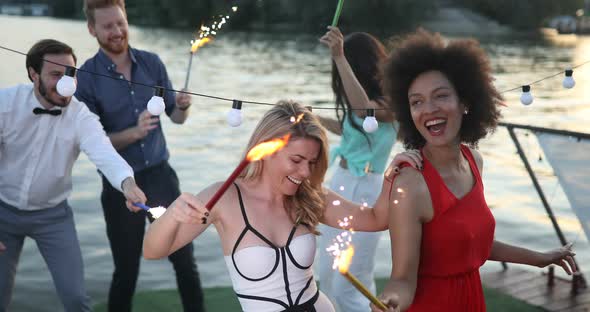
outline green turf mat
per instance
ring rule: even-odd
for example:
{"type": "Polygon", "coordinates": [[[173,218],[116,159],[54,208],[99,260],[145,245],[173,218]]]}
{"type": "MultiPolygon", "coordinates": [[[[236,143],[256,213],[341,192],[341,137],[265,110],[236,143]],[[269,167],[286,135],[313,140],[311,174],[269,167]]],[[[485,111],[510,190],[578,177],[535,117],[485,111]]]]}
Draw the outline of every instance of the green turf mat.
{"type": "MultiPolygon", "coordinates": [[[[134,299],[133,310],[139,312],[158,312],[183,311],[177,290],[154,290],[152,291],[145,291],[137,293],[134,299]]],[[[495,290],[484,288],[485,297],[488,311],[495,312],[539,312],[544,310],[530,305],[526,303],[503,294],[495,290]]],[[[208,288],[204,290],[205,294],[206,306],[207,311],[212,312],[222,312],[241,311],[237,298],[230,287],[219,287],[217,288],[208,288]]],[[[94,311],[99,312],[107,311],[105,302],[94,306],[94,311]]],[[[377,279],[377,288],[379,292],[386,283],[386,279],[377,279]]]]}

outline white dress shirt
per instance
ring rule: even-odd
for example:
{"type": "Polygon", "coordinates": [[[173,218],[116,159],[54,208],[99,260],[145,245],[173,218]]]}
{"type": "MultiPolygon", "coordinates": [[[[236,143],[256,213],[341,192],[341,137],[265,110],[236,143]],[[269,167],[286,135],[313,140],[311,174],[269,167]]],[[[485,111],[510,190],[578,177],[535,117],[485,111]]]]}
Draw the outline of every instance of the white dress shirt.
{"type": "Polygon", "coordinates": [[[36,115],[32,112],[35,107],[43,108],[33,92],[33,84],[23,84],[0,90],[0,200],[21,210],[29,211],[50,208],[67,199],[72,190],[72,167],[82,150],[115,188],[121,191],[122,181],[128,177],[133,177],[133,170],[114,149],[96,115],[89,111],[85,104],[72,97],[70,104],[62,110],[62,114],[57,116],[42,114],[36,115]]]}

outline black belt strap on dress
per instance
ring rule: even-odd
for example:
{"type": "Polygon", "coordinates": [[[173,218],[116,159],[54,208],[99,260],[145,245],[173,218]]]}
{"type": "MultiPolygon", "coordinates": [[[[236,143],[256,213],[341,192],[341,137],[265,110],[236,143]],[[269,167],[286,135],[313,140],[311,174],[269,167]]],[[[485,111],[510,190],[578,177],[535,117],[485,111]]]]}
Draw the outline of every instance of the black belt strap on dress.
{"type": "Polygon", "coordinates": [[[292,306],[283,311],[284,312],[316,312],[315,306],[314,305],[317,300],[319,297],[319,289],[312,298],[303,304],[292,306]]]}

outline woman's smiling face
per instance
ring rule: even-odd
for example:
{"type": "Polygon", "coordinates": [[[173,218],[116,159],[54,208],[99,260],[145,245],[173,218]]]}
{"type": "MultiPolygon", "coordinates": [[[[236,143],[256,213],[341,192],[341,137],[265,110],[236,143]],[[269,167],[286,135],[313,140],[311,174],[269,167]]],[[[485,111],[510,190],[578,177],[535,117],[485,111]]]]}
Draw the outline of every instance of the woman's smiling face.
{"type": "Polygon", "coordinates": [[[310,138],[292,138],[285,147],[273,155],[264,160],[263,170],[268,170],[272,175],[273,184],[279,189],[279,192],[287,196],[294,196],[302,182],[311,176],[318,158],[321,146],[317,140],[310,138]]]}
{"type": "Polygon", "coordinates": [[[428,144],[438,146],[451,144],[459,142],[459,134],[465,107],[460,101],[453,85],[444,74],[439,71],[427,71],[416,77],[408,90],[408,99],[411,115],[416,128],[424,138],[428,144]]]}

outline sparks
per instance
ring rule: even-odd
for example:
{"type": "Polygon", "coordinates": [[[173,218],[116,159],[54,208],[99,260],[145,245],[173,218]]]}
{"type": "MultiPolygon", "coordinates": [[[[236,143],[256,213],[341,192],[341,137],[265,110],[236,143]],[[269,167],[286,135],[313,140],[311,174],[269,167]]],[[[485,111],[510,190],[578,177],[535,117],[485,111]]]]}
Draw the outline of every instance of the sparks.
{"type": "Polygon", "coordinates": [[[351,226],[353,216],[348,216],[342,220],[338,220],[339,226],[343,229],[349,229],[346,231],[344,231],[336,236],[333,240],[331,246],[330,244],[326,250],[327,252],[334,257],[333,268],[337,270],[340,259],[343,250],[350,247],[352,243],[352,239],[354,232],[351,226]]]}
{"type": "MultiPolygon", "coordinates": [[[[196,53],[198,49],[213,41],[219,30],[221,30],[222,26],[230,19],[229,15],[218,15],[213,18],[212,22],[209,26],[201,25],[194,40],[191,40],[191,47],[190,51],[192,54],[196,53]]],[[[236,12],[238,10],[237,6],[232,7],[232,12],[236,12]]]]}
{"type": "Polygon", "coordinates": [[[150,209],[149,210],[149,211],[155,220],[156,219],[158,218],[166,212],[166,208],[165,208],[161,206],[157,206],[159,207],[154,207],[150,209]]]}

